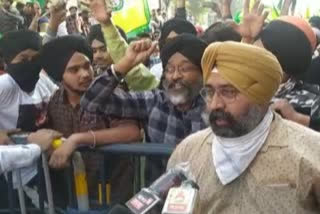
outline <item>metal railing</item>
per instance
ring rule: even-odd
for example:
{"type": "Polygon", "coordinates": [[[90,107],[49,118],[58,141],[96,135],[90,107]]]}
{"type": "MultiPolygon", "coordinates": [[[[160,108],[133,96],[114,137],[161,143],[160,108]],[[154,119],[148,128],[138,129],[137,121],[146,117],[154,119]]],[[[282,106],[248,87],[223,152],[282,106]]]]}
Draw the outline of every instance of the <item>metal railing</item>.
{"type": "MultiPolygon", "coordinates": [[[[140,157],[148,157],[169,158],[176,146],[166,144],[152,143],[138,143],[122,144],[116,143],[118,144],[114,144],[103,146],[98,147],[94,149],[84,148],[78,149],[81,151],[86,151],[102,153],[104,158],[110,155],[124,155],[132,157],[134,161],[136,178],[137,178],[137,184],[138,188],[141,188],[141,176],[139,172],[141,172],[140,157]]],[[[36,213],[44,213],[48,211],[44,206],[45,200],[45,194],[46,190],[43,189],[45,179],[45,175],[43,169],[42,158],[39,159],[38,165],[38,169],[37,182],[39,198],[39,209],[31,208],[26,208],[27,212],[36,213]]],[[[8,193],[9,205],[8,209],[0,210],[0,213],[8,213],[12,214],[21,212],[20,208],[17,208],[14,199],[15,191],[13,191],[12,177],[12,173],[8,173],[8,193]]],[[[76,204],[77,204],[74,189],[72,167],[67,169],[66,169],[68,173],[67,180],[68,185],[69,201],[68,203],[70,207],[77,207],[76,204]]],[[[110,172],[107,170],[113,167],[104,161],[100,168],[100,177],[101,181],[106,181],[110,176],[110,172]]],[[[102,191],[102,207],[107,207],[107,196],[105,191],[102,191]]],[[[106,190],[106,182],[101,182],[102,190],[106,190]]],[[[57,213],[63,213],[63,210],[56,208],[55,211],[57,213]]]]}

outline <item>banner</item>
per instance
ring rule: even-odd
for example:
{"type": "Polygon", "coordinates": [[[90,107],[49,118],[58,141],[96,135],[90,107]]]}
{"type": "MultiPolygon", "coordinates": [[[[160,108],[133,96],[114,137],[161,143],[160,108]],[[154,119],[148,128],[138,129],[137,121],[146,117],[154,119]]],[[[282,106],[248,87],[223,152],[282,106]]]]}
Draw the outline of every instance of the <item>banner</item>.
{"type": "Polygon", "coordinates": [[[113,23],[123,29],[129,38],[134,37],[138,34],[142,32],[149,32],[150,28],[149,26],[151,17],[148,2],[147,0],[110,0],[112,5],[113,12],[112,17],[113,23]]]}

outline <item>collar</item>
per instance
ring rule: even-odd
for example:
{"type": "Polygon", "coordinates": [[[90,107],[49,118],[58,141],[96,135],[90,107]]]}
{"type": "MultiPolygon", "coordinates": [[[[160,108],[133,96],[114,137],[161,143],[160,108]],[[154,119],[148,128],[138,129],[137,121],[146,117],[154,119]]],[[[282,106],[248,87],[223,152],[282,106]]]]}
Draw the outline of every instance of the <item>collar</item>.
{"type": "Polygon", "coordinates": [[[284,120],[278,113],[274,112],[273,111],[274,117],[273,122],[272,122],[270,131],[265,143],[261,150],[263,153],[267,152],[270,147],[280,147],[278,148],[288,147],[288,141],[282,140],[284,141],[280,140],[274,139],[274,135],[275,136],[281,135],[283,129],[284,131],[285,127],[284,120]]]}
{"type": "Polygon", "coordinates": [[[63,104],[69,106],[74,109],[76,109],[80,108],[80,104],[78,104],[78,105],[74,107],[70,104],[68,99],[67,96],[67,92],[62,83],[61,85],[60,83],[59,90],[56,92],[60,94],[58,94],[58,100],[57,98],[58,104],[63,104]]]}

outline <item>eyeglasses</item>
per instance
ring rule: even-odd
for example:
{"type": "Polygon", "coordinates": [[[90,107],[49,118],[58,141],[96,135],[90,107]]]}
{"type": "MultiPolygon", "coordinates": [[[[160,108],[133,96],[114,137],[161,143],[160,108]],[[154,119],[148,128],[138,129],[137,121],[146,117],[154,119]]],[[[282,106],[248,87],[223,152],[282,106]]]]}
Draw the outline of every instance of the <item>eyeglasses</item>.
{"type": "Polygon", "coordinates": [[[183,65],[179,66],[176,66],[178,67],[172,66],[167,66],[164,71],[166,75],[171,75],[175,74],[176,70],[179,74],[180,75],[184,75],[190,72],[192,72],[200,70],[199,68],[193,65],[183,65]]]}
{"type": "Polygon", "coordinates": [[[209,87],[205,87],[200,90],[200,94],[203,99],[204,99],[206,103],[211,103],[213,98],[215,94],[221,98],[225,103],[231,103],[235,101],[237,96],[239,93],[239,91],[237,89],[228,87],[224,87],[216,89],[209,87]]]}

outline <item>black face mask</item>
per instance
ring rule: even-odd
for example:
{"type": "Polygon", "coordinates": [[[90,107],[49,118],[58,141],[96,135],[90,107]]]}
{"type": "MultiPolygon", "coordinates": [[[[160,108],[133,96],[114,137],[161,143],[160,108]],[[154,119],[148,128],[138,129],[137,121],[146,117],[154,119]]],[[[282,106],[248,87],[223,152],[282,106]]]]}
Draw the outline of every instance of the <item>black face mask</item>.
{"type": "Polygon", "coordinates": [[[7,67],[7,72],[16,82],[22,90],[28,93],[32,92],[34,89],[39,79],[39,74],[41,70],[41,66],[40,62],[38,59],[30,61],[14,64],[9,64],[7,67]]]}

